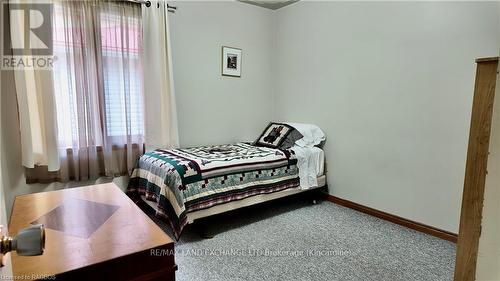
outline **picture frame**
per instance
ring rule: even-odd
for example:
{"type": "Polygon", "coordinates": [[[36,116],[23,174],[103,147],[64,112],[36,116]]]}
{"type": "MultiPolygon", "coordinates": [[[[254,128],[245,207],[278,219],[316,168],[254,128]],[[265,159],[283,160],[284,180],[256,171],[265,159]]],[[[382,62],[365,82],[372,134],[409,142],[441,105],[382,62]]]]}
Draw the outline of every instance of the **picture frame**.
{"type": "Polygon", "coordinates": [[[230,47],[226,46],[222,46],[222,63],[221,61],[222,69],[222,75],[225,76],[237,77],[241,77],[242,63],[242,50],[238,48],[230,47]]]}

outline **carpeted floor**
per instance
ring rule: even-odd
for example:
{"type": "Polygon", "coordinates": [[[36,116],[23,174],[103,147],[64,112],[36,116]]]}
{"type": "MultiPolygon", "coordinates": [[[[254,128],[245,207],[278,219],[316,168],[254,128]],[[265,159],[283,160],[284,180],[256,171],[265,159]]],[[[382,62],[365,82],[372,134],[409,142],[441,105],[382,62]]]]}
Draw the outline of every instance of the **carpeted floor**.
{"type": "MultiPolygon", "coordinates": [[[[456,245],[452,243],[325,201],[313,205],[310,200],[296,197],[246,208],[202,220],[199,224],[189,225],[176,245],[177,280],[341,280],[433,280],[452,280],[455,260],[456,245]],[[200,229],[215,236],[210,239],[203,239],[200,235],[200,229]]],[[[158,224],[172,237],[169,227],[155,219],[158,224]]]]}

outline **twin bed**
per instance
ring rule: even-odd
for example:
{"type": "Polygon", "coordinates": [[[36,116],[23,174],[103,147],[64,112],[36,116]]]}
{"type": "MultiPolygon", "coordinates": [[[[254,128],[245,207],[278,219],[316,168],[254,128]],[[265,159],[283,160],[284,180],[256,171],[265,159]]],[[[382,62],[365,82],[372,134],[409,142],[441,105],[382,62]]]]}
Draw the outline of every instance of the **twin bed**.
{"type": "MultiPolygon", "coordinates": [[[[310,137],[310,131],[304,130],[297,131],[295,127],[301,128],[299,124],[270,123],[256,142],[186,148],[180,149],[160,149],[146,153],[139,160],[137,166],[132,173],[127,191],[128,195],[137,202],[144,201],[156,211],[156,216],[164,219],[171,224],[174,235],[178,239],[186,225],[201,218],[268,201],[325,186],[326,182],[324,174],[324,153],[319,147],[312,145],[297,146],[297,137],[303,141],[310,137]]],[[[319,144],[325,137],[320,135],[313,143],[319,144]]]]}

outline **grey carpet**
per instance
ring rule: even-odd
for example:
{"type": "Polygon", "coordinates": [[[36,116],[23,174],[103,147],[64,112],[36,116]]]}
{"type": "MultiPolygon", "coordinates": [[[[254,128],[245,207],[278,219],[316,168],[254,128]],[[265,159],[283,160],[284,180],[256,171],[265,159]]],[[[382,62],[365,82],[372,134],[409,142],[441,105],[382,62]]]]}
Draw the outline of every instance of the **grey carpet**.
{"type": "MultiPolygon", "coordinates": [[[[452,280],[455,260],[456,245],[452,243],[325,201],[312,205],[310,201],[302,198],[287,198],[272,204],[268,203],[250,207],[205,219],[198,224],[188,226],[176,246],[177,280],[373,280],[452,280]],[[215,236],[211,239],[202,239],[199,234],[200,225],[207,225],[203,229],[215,236]]],[[[172,237],[170,229],[164,223],[154,220],[172,237]]]]}

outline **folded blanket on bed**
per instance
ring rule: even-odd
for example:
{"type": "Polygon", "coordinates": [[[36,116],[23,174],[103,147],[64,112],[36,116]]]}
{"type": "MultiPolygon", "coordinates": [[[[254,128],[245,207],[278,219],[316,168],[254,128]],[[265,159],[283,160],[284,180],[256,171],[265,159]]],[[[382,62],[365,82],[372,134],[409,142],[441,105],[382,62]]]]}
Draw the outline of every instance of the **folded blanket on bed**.
{"type": "Polygon", "coordinates": [[[141,195],[145,195],[147,200],[157,202],[156,215],[169,221],[177,240],[187,222],[187,213],[260,194],[266,194],[283,190],[289,188],[299,186],[297,160],[292,150],[281,150],[270,148],[253,146],[246,143],[238,143],[229,145],[205,146],[182,149],[158,150],[147,153],[140,158],[136,167],[132,173],[127,192],[132,199],[139,200],[141,195]]]}

